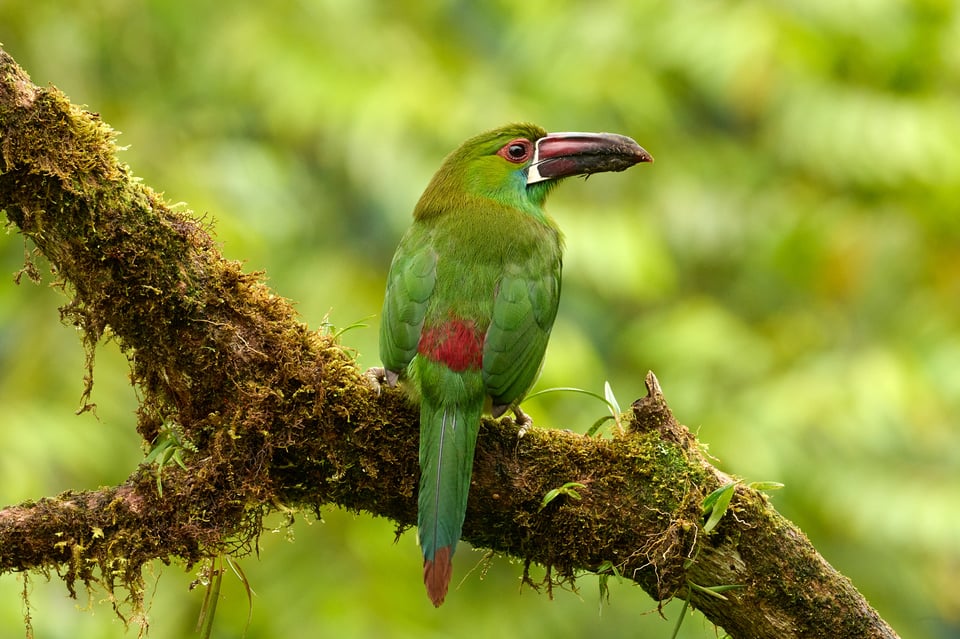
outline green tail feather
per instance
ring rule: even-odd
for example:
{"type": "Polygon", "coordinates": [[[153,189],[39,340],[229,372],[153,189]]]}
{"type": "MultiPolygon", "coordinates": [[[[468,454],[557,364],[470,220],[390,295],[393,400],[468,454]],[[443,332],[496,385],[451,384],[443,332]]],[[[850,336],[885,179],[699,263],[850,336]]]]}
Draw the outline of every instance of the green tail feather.
{"type": "MultiPolygon", "coordinates": [[[[447,557],[452,554],[461,535],[470,484],[475,447],[483,401],[483,393],[477,393],[476,399],[460,396],[458,401],[445,397],[434,403],[426,392],[421,401],[420,455],[421,475],[418,500],[418,535],[425,562],[432,562],[440,548],[449,547],[447,557]]],[[[458,380],[462,389],[464,380],[458,380]]]]}

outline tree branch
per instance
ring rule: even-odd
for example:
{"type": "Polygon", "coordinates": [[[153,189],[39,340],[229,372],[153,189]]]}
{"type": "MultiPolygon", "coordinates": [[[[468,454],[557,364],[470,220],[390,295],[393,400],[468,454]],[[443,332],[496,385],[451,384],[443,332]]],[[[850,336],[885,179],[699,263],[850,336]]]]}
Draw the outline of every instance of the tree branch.
{"type": "MultiPolygon", "coordinates": [[[[74,293],[61,314],[82,329],[91,369],[94,345],[109,331],[128,357],[141,400],[137,429],[147,442],[169,437],[185,443],[186,470],[165,465],[159,492],[155,466],[141,465],[121,486],[28,502],[0,510],[0,572],[57,570],[73,592],[76,581],[123,587],[142,598],[141,566],[152,560],[194,562],[217,553],[247,551],[260,531],[262,515],[282,505],[315,508],[327,503],[388,517],[404,528],[415,523],[418,425],[416,412],[397,391],[374,392],[334,336],[304,327],[287,301],[271,293],[257,274],[243,274],[238,263],[224,260],[200,222],[185,212],[175,211],[117,161],[112,132],[97,116],[74,107],[57,89],[36,87],[5,51],[0,50],[0,206],[74,293]]],[[[714,531],[705,532],[701,505],[705,496],[732,479],[710,465],[689,431],[675,421],[651,373],[645,379],[648,392],[625,417],[627,432],[610,440],[538,428],[521,437],[512,421],[485,419],[480,432],[464,537],[470,543],[548,566],[552,581],[572,580],[578,572],[612,570],[638,583],[657,601],[683,596],[734,637],[896,637],[846,578],[832,569],[797,528],[781,517],[761,494],[739,483],[729,508],[714,531]],[[571,481],[580,483],[579,499],[563,495],[541,508],[544,493],[571,481]],[[692,586],[738,585],[720,598],[692,586]]]]}

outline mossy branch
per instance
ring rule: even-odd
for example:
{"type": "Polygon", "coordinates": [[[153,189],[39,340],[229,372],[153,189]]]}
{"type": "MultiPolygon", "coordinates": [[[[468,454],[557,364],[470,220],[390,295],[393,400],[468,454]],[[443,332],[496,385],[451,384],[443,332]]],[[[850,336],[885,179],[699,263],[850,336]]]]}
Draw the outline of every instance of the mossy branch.
{"type": "MultiPolygon", "coordinates": [[[[57,89],[36,87],[5,51],[0,50],[0,209],[34,243],[73,294],[61,313],[82,330],[89,354],[108,330],[128,357],[140,399],[137,429],[148,443],[172,429],[196,450],[185,456],[185,470],[171,463],[163,469],[161,495],[153,467],[142,465],[119,487],[42,499],[0,510],[0,571],[57,571],[73,592],[76,582],[126,588],[135,604],[142,598],[141,567],[154,559],[192,563],[221,552],[243,553],[255,542],[263,514],[282,506],[315,508],[329,503],[390,518],[403,528],[415,522],[417,470],[417,415],[398,391],[375,392],[335,337],[303,326],[288,301],[272,293],[259,277],[222,258],[202,224],[186,212],[173,210],[117,160],[112,131],[97,116],[73,106],[57,89]]],[[[464,536],[470,543],[548,566],[551,582],[570,580],[583,571],[613,571],[637,582],[657,601],[682,596],[734,637],[896,637],[846,578],[830,567],[799,530],[780,516],[760,493],[738,484],[726,516],[707,534],[700,506],[705,496],[731,479],[709,464],[689,431],[675,421],[652,374],[645,379],[648,393],[625,418],[626,433],[609,440],[538,428],[520,437],[513,421],[486,419],[481,428],[464,536]],[[579,499],[559,497],[543,507],[545,493],[574,481],[579,499]],[[719,598],[703,587],[738,584],[719,598]]]]}

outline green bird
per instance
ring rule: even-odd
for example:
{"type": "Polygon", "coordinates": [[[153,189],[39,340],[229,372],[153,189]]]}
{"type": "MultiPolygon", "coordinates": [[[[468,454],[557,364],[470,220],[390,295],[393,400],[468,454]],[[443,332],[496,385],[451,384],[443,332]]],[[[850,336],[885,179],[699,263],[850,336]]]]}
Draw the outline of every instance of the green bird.
{"type": "Polygon", "coordinates": [[[497,418],[511,408],[523,425],[531,423],[517,406],[539,373],[560,297],[563,240],[557,225],[542,209],[548,193],[564,177],[625,169],[653,158],[632,139],[619,135],[603,133],[551,133],[531,124],[512,124],[470,138],[446,158],[415,206],[413,223],[402,239],[389,269],[380,334],[381,377],[391,386],[404,378],[420,401],[418,538],[424,559],[424,584],[435,607],[443,603],[452,573],[452,558],[463,527],[480,418],[485,409],[497,418]]]}

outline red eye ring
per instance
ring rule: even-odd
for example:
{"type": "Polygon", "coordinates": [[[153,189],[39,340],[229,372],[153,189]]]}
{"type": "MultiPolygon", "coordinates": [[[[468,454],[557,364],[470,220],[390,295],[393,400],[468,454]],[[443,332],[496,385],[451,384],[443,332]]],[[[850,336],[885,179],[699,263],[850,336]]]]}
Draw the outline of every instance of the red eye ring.
{"type": "Polygon", "coordinates": [[[511,163],[518,164],[522,164],[531,158],[534,146],[532,142],[525,138],[518,138],[507,143],[496,153],[511,163]]]}

